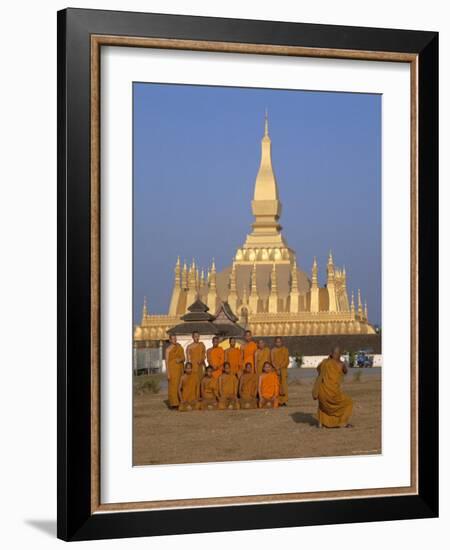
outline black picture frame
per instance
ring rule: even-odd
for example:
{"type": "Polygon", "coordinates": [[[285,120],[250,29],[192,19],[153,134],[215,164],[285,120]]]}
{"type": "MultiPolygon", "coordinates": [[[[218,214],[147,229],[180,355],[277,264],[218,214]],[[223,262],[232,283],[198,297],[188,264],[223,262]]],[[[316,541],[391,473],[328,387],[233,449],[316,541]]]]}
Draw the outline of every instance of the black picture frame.
{"type": "Polygon", "coordinates": [[[438,33],[429,32],[293,23],[76,9],[58,11],[58,369],[58,511],[57,536],[65,541],[268,528],[436,517],[438,513],[438,33]],[[418,468],[419,489],[417,495],[246,505],[246,513],[238,506],[102,513],[91,513],[91,365],[90,194],[90,39],[92,34],[297,46],[316,48],[412,53],[418,55],[418,254],[419,276],[418,299],[418,362],[425,367],[418,370],[418,468]]]}

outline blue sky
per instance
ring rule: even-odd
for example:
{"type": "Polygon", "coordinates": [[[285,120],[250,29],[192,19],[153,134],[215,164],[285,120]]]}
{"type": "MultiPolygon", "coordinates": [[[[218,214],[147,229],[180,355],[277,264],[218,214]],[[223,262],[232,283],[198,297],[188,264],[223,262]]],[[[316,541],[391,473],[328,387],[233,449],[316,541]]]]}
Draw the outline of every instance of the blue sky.
{"type": "Polygon", "coordinates": [[[260,157],[260,144],[264,126],[264,111],[268,109],[273,164],[283,208],[281,222],[288,245],[296,251],[299,266],[309,273],[315,255],[319,264],[319,279],[322,284],[326,281],[326,259],[331,248],[337,266],[346,265],[349,291],[361,288],[363,300],[367,298],[370,322],[380,324],[381,318],[381,95],[362,94],[134,83],[133,149],[134,161],[134,322],[139,322],[143,298],[146,294],[150,313],[167,313],[173,282],[173,268],[178,255],[189,261],[194,257],[200,266],[207,267],[214,256],[218,270],[229,265],[237,248],[243,244],[252,222],[251,203],[260,157]]]}

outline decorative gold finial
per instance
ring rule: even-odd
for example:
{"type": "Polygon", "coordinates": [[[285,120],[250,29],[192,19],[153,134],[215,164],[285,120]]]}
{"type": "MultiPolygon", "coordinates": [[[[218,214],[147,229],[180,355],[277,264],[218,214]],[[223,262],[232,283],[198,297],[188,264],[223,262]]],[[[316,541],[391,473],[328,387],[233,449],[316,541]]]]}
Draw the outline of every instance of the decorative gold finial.
{"type": "Polygon", "coordinates": [[[265,128],[264,135],[268,137],[269,136],[268,119],[268,111],[266,107],[265,112],[265,128]]]}

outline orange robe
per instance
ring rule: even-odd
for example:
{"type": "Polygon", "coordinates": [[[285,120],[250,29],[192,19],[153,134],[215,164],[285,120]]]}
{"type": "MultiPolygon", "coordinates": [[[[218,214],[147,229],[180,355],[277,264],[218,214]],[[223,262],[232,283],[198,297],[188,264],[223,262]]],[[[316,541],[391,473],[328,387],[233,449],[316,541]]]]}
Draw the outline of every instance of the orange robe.
{"type": "Polygon", "coordinates": [[[252,373],[248,373],[244,372],[240,379],[239,390],[239,394],[240,398],[241,408],[256,408],[256,402],[258,378],[256,374],[252,373]]]}
{"type": "Polygon", "coordinates": [[[242,352],[239,348],[233,347],[235,348],[229,347],[225,352],[225,362],[228,362],[230,364],[231,374],[239,375],[241,371],[243,366],[242,357],[242,352]]]}
{"type": "Polygon", "coordinates": [[[207,356],[208,358],[208,365],[214,367],[213,376],[214,378],[218,378],[222,374],[225,357],[225,353],[222,347],[215,347],[209,348],[207,356]]]}
{"type": "Polygon", "coordinates": [[[216,408],[217,404],[218,396],[218,383],[217,378],[205,376],[201,383],[201,408],[205,410],[212,408],[216,408]]]}
{"type": "Polygon", "coordinates": [[[343,376],[342,364],[332,358],[328,358],[320,364],[320,373],[322,380],[319,390],[318,397],[319,404],[318,411],[318,420],[323,426],[331,428],[332,427],[345,426],[348,422],[352,413],[353,406],[353,402],[351,398],[343,393],[341,389],[341,385],[343,376]]]}
{"type": "Polygon", "coordinates": [[[223,373],[220,377],[218,381],[219,389],[219,409],[224,409],[230,406],[234,408],[238,408],[237,393],[238,385],[238,381],[237,377],[233,374],[227,374],[223,373]]]}
{"type": "Polygon", "coordinates": [[[256,374],[261,375],[264,364],[264,363],[268,362],[271,363],[271,355],[270,348],[265,346],[262,350],[258,348],[255,354],[256,374]]]}
{"type": "Polygon", "coordinates": [[[272,361],[272,365],[276,368],[280,379],[280,389],[279,404],[288,403],[288,376],[289,354],[288,348],[282,346],[280,347],[274,347],[271,352],[272,361]]]}
{"type": "Polygon", "coordinates": [[[183,370],[183,365],[185,358],[183,347],[177,342],[173,347],[172,345],[167,349],[166,360],[166,369],[168,377],[168,399],[170,407],[179,406],[178,389],[183,370]]]}
{"type": "Polygon", "coordinates": [[[204,372],[204,367],[206,355],[206,350],[205,346],[202,342],[196,343],[192,342],[186,349],[187,361],[192,363],[192,372],[198,376],[199,380],[201,380],[203,376],[204,372]]]}
{"type": "Polygon", "coordinates": [[[254,341],[250,341],[245,343],[242,349],[243,353],[243,361],[244,367],[249,362],[252,366],[253,372],[255,372],[255,363],[254,356],[255,352],[257,349],[257,345],[254,341]]]}
{"type": "Polygon", "coordinates": [[[185,374],[181,377],[179,389],[181,396],[181,401],[179,407],[180,411],[192,410],[197,408],[198,401],[199,397],[199,385],[198,376],[193,373],[189,374],[185,374]]]}
{"type": "Polygon", "coordinates": [[[278,375],[274,372],[270,372],[268,373],[263,373],[260,377],[260,404],[263,408],[267,404],[267,400],[273,402],[273,407],[278,407],[278,399],[280,387],[279,382],[278,375]]]}

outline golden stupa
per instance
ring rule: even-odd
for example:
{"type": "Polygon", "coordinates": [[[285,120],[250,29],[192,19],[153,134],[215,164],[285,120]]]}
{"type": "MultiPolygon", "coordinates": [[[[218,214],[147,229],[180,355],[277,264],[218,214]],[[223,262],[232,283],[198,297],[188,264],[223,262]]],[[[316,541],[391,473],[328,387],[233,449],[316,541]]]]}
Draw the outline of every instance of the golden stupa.
{"type": "Polygon", "coordinates": [[[328,258],[326,287],[318,287],[318,266],[315,258],[312,267],[311,278],[297,266],[295,251],[290,248],[281,232],[282,228],[279,222],[282,208],[271,158],[271,143],[266,113],[264,134],[261,146],[261,161],[255,183],[253,200],[251,205],[254,218],[252,230],[241,247],[237,249],[231,266],[218,273],[213,259],[207,273],[200,272],[194,261],[189,267],[178,258],[175,267],[174,285],[167,315],[153,315],[148,312],[146,300],[144,304],[141,323],[135,327],[134,338],[136,343],[146,341],[165,340],[169,329],[180,323],[181,316],[185,315],[189,308],[198,298],[208,306],[210,313],[214,314],[226,302],[241,324],[251,330],[255,336],[294,336],[362,334],[375,334],[375,330],[368,320],[367,304],[363,307],[360,290],[358,290],[356,307],[353,292],[349,300],[346,282],[346,270],[336,267],[331,251],[328,258]]]}

